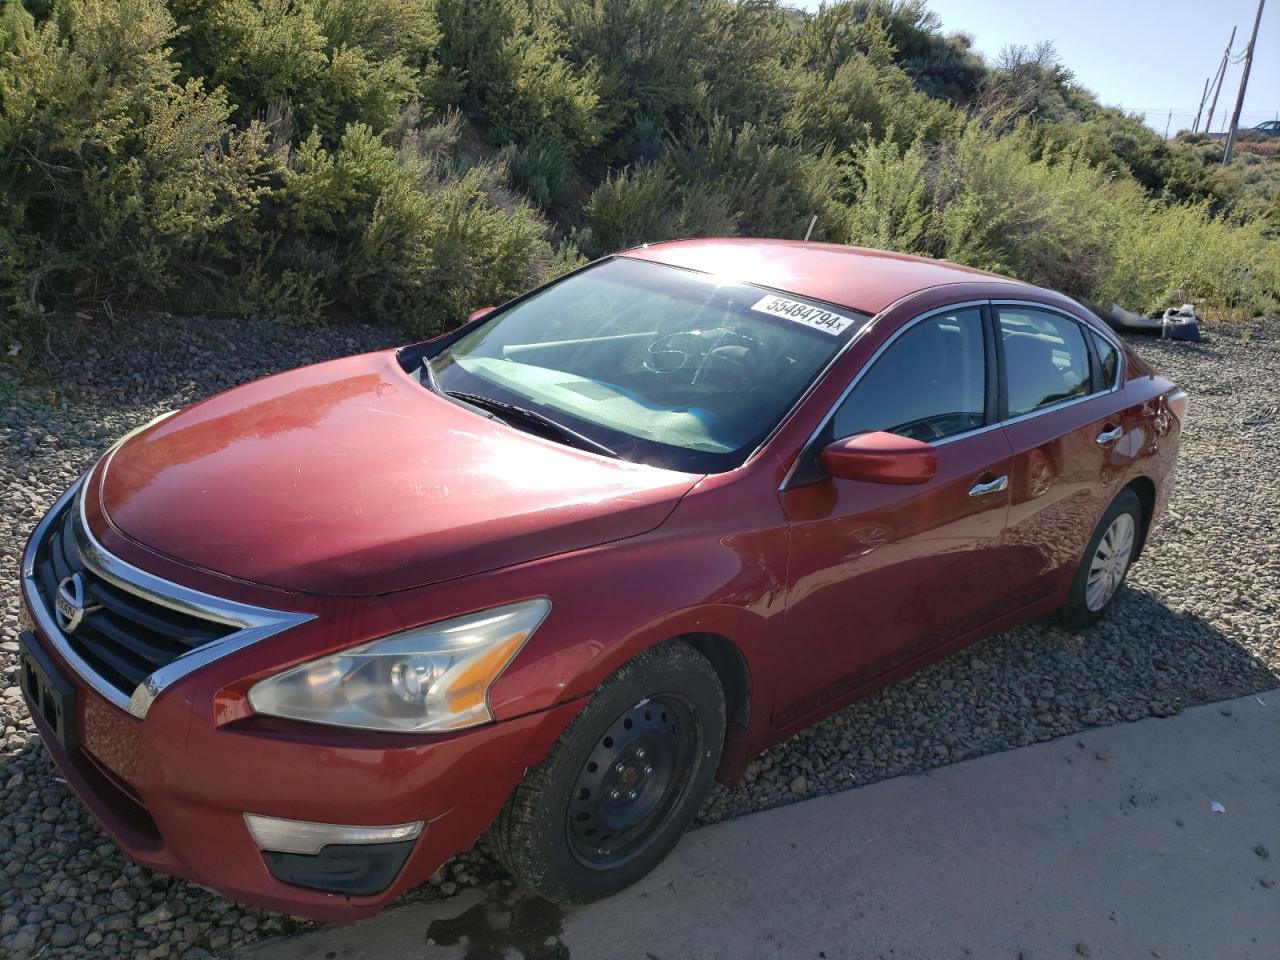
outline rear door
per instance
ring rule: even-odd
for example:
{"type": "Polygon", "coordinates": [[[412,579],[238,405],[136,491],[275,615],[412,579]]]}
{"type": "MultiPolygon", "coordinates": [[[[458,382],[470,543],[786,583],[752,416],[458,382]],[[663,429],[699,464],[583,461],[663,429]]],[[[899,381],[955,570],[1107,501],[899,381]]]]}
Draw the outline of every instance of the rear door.
{"type": "Polygon", "coordinates": [[[837,699],[854,688],[1005,612],[1004,581],[1009,558],[1002,541],[1008,504],[1011,451],[996,418],[994,339],[980,304],[934,311],[908,323],[869,363],[811,445],[815,449],[864,431],[887,430],[931,443],[936,449],[939,467],[933,480],[918,486],[898,486],[820,476],[785,488],[780,497],[791,527],[786,643],[774,720],[783,726],[837,699]]]}
{"type": "Polygon", "coordinates": [[[1142,446],[1141,409],[1125,410],[1117,388],[1122,379],[1122,352],[1110,338],[1076,318],[1046,306],[1023,304],[996,304],[995,308],[1002,375],[1000,403],[1013,456],[1007,537],[1027,560],[1014,570],[1009,586],[1022,602],[1035,602],[1062,588],[1075,571],[1100,515],[1113,497],[1137,445],[1142,446]]]}

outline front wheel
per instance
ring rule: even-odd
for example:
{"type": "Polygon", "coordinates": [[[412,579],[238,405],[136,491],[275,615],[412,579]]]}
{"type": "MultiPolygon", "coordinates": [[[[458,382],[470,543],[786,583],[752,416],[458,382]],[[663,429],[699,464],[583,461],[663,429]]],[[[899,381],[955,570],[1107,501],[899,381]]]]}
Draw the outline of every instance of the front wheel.
{"type": "Polygon", "coordinates": [[[1119,494],[1104,514],[1090,541],[1076,575],[1068,601],[1061,611],[1063,620],[1070,626],[1083,627],[1096,622],[1103,617],[1124,580],[1136,550],[1142,522],[1142,509],[1138,496],[1127,488],[1119,494]]]}
{"type": "Polygon", "coordinates": [[[585,903],[611,895],[645,876],[672,850],[695,815],[710,786],[719,760],[725,725],[725,699],[712,664],[686,643],[673,642],[646,651],[608,678],[538,766],[529,771],[488,832],[488,844],[511,874],[549,900],[562,903],[585,903]]]}

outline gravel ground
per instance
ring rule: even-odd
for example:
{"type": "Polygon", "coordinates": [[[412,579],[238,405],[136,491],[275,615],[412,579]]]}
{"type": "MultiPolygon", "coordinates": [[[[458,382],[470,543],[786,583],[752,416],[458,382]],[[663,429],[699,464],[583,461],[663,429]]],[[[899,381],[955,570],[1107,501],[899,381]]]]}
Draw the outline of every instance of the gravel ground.
{"type": "MultiPolygon", "coordinates": [[[[1272,485],[1280,457],[1280,336],[1218,329],[1201,345],[1135,340],[1138,351],[1193,396],[1173,503],[1107,621],[1078,634],[1041,621],[1007,632],[854,706],[758,758],[738,787],[716,789],[701,815],[704,823],[1115,722],[1174,714],[1183,707],[1280,686],[1280,501],[1272,485]]],[[[182,881],[144,871],[121,856],[60,782],[36,738],[16,684],[17,566],[21,546],[38,517],[114,438],[165,410],[275,370],[398,342],[395,332],[354,325],[302,331],[253,322],[163,320],[145,334],[113,333],[100,339],[114,346],[61,365],[52,381],[27,381],[0,367],[0,587],[3,603],[0,781],[0,949],[9,957],[202,957],[227,955],[242,943],[306,926],[287,917],[242,907],[182,881]]],[[[493,883],[500,873],[489,857],[475,850],[455,860],[412,897],[437,897],[469,885],[493,883]]]]}

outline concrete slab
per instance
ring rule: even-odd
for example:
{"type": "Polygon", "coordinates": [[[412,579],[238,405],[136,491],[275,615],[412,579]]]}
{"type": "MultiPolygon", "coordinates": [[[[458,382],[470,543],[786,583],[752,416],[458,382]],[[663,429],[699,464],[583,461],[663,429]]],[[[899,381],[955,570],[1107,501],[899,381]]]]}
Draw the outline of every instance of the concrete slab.
{"type": "Polygon", "coordinates": [[[525,895],[479,894],[401,908],[361,924],[258,945],[243,955],[258,960],[495,960],[502,957],[652,960],[710,960],[714,958],[1073,958],[1273,960],[1280,956],[1280,690],[1186,711],[1178,716],[1101,729],[781,808],[695,831],[645,882],[603,903],[564,911],[525,895]]]}

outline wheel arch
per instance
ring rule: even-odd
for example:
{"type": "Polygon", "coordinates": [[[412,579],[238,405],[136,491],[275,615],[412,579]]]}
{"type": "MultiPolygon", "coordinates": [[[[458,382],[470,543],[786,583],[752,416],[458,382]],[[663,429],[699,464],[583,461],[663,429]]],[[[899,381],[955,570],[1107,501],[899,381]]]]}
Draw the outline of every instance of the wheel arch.
{"type": "Polygon", "coordinates": [[[722,634],[704,632],[685,634],[674,638],[689,644],[711,663],[720,680],[726,701],[726,722],[748,728],[751,715],[751,677],[749,665],[744,654],[730,639],[722,634]]]}
{"type": "Polygon", "coordinates": [[[1132,490],[1138,497],[1142,511],[1142,524],[1133,559],[1135,563],[1140,556],[1145,545],[1155,512],[1157,493],[1154,481],[1145,475],[1140,475],[1133,479],[1125,486],[1124,490],[1132,490]]]}
{"type": "Polygon", "coordinates": [[[755,634],[763,631],[766,625],[753,615],[745,616],[746,610],[735,611],[739,618],[721,616],[715,629],[710,629],[706,610],[682,624],[670,623],[648,630],[611,650],[608,656],[597,658],[564,693],[569,696],[588,694],[616,669],[650,649],[668,643],[683,643],[704,657],[711,665],[721,683],[725,699],[724,745],[716,778],[727,785],[736,782],[767,737],[768,703],[753,702],[769,696],[767,673],[753,672],[750,641],[759,639],[755,634]]]}

